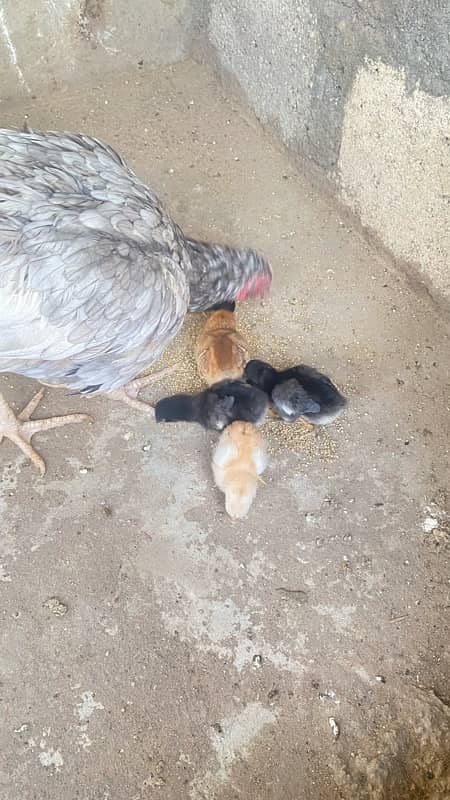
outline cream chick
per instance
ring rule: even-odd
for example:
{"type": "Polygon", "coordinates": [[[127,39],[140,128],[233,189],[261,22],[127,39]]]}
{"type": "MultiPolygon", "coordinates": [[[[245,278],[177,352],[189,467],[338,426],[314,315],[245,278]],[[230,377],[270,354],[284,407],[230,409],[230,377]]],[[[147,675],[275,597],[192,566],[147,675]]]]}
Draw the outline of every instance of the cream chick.
{"type": "Polygon", "coordinates": [[[261,435],[257,428],[252,423],[237,421],[227,427],[221,435],[213,455],[212,466],[215,482],[218,487],[225,495],[225,507],[228,515],[232,518],[241,518],[247,516],[256,495],[258,479],[265,469],[268,462],[265,446],[261,435]]]}

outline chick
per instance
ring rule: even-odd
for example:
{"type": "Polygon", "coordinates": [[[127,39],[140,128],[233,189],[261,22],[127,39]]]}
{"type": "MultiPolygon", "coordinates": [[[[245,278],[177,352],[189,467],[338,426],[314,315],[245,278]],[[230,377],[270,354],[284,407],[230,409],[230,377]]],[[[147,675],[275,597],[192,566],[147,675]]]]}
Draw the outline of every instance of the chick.
{"type": "Polygon", "coordinates": [[[208,429],[221,431],[228,425],[237,420],[251,422],[257,425],[261,424],[266,417],[269,401],[268,396],[258,388],[249,385],[241,381],[223,381],[196,395],[179,394],[164,398],[155,405],[155,418],[157,422],[175,422],[180,421],[195,422],[208,429]]]}
{"type": "Polygon", "coordinates": [[[236,330],[234,312],[225,308],[221,308],[209,316],[195,347],[195,353],[199,375],[209,386],[226,379],[231,380],[241,378],[248,358],[247,346],[243,338],[236,330]]]}
{"type": "Polygon", "coordinates": [[[227,514],[234,519],[247,516],[257,491],[257,484],[259,477],[267,466],[267,456],[263,440],[260,433],[254,425],[248,422],[236,421],[227,427],[221,435],[213,455],[212,468],[215,482],[218,487],[225,495],[225,506],[227,514]]]}
{"type": "Polygon", "coordinates": [[[211,312],[219,310],[224,310],[234,312],[236,305],[235,301],[223,301],[225,302],[220,302],[216,304],[204,311],[211,312]]]}
{"type": "Polygon", "coordinates": [[[347,401],[328,377],[313,368],[303,365],[298,365],[282,371],[278,371],[268,364],[261,361],[253,360],[247,363],[244,374],[245,378],[250,384],[259,388],[268,394],[271,398],[274,409],[283,421],[293,422],[302,417],[314,425],[326,425],[333,421],[341,412],[346,407],[347,401]]]}

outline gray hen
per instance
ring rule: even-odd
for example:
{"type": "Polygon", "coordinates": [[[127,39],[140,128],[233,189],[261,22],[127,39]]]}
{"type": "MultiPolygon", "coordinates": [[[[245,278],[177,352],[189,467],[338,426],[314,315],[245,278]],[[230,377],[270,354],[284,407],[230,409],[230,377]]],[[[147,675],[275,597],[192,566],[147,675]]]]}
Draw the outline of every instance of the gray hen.
{"type": "MultiPolygon", "coordinates": [[[[151,414],[153,409],[136,398],[140,389],[156,378],[132,379],[156,361],[181,326],[188,310],[205,310],[214,305],[263,293],[271,283],[271,269],[265,260],[255,252],[189,241],[164,210],[159,200],[134,174],[115,150],[95,139],[79,134],[0,130],[0,372],[15,372],[51,385],[62,385],[83,393],[105,392],[151,414]]],[[[38,403],[37,398],[16,418],[0,395],[0,437],[9,436],[44,471],[45,465],[29,444],[35,431],[86,418],[82,414],[41,421],[39,427],[28,418],[38,403]]]]}

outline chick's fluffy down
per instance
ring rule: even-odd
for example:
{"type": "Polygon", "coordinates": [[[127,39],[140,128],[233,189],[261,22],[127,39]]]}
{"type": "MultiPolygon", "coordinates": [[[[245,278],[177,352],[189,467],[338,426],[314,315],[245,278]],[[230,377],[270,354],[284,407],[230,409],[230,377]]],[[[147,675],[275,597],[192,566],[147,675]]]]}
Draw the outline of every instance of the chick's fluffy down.
{"type": "Polygon", "coordinates": [[[241,334],[236,329],[234,312],[222,309],[210,315],[202,331],[195,348],[195,353],[199,375],[209,386],[226,379],[229,380],[238,379],[242,376],[248,356],[247,344],[241,334]]]}
{"type": "Polygon", "coordinates": [[[267,456],[263,440],[257,428],[251,423],[237,421],[228,426],[221,435],[213,455],[212,466],[215,482],[218,487],[225,495],[225,507],[228,515],[233,518],[241,518],[247,516],[256,494],[258,478],[267,466],[267,456]]]}

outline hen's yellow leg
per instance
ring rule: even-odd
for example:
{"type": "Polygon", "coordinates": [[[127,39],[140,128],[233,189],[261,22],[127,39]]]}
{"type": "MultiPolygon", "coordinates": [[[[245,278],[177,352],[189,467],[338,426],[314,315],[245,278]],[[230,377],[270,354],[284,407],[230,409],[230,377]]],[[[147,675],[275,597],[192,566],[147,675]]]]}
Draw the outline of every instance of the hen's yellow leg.
{"type": "Polygon", "coordinates": [[[31,421],[30,417],[44,396],[45,389],[40,389],[19,413],[15,414],[0,393],[0,445],[4,437],[8,438],[25,454],[43,475],[47,469],[44,460],[36,451],[31,444],[31,439],[36,433],[53,429],[71,423],[79,423],[87,421],[93,421],[91,417],[85,414],[70,414],[31,421]]]}
{"type": "Polygon", "coordinates": [[[310,422],[307,418],[303,417],[300,417],[299,420],[306,431],[310,432],[314,432],[317,433],[317,426],[310,422]]]}
{"type": "Polygon", "coordinates": [[[138,395],[141,390],[147,386],[160,379],[175,372],[179,365],[177,364],[171,366],[150,374],[146,376],[137,378],[120,388],[108,392],[108,395],[111,399],[118,400],[125,403],[136,410],[143,412],[154,418],[154,407],[138,399],[138,395]]]}

